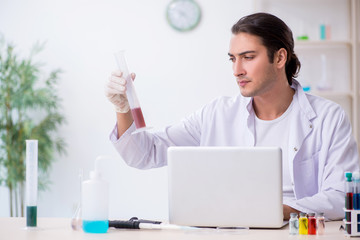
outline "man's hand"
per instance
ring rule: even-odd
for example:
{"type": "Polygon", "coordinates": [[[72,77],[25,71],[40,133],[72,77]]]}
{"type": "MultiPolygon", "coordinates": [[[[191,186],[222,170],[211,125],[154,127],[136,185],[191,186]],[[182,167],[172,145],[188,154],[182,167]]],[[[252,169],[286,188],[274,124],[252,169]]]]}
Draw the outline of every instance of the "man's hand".
{"type": "Polygon", "coordinates": [[[290,213],[299,213],[301,212],[295,209],[290,207],[290,206],[283,204],[283,219],[285,220],[289,220],[290,218],[290,213]]]}
{"type": "MultiPolygon", "coordinates": [[[[127,113],[130,109],[130,108],[126,94],[126,81],[123,77],[123,76],[122,72],[118,71],[114,71],[111,75],[105,87],[105,94],[109,100],[111,102],[114,104],[116,112],[123,113],[127,113]]],[[[135,77],[135,74],[131,74],[132,81],[135,77]]]]}

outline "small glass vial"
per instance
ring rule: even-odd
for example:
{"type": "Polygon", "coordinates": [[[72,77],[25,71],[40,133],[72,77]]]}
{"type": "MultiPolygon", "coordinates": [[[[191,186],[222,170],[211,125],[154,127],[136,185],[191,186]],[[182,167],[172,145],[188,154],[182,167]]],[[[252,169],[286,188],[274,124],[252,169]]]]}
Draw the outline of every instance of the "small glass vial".
{"type": "Polygon", "coordinates": [[[299,233],[299,225],[298,214],[296,213],[290,213],[289,228],[289,234],[294,235],[298,235],[299,233]]]}
{"type": "Polygon", "coordinates": [[[302,235],[307,235],[308,233],[308,218],[306,217],[306,213],[301,212],[300,214],[299,223],[299,234],[302,235]]]}
{"type": "Polygon", "coordinates": [[[323,235],[325,232],[325,222],[324,213],[318,213],[317,218],[317,234],[319,235],[323,235]]]}
{"type": "Polygon", "coordinates": [[[311,235],[316,235],[317,225],[317,221],[315,217],[315,213],[308,213],[308,234],[311,235]]]}
{"type": "Polygon", "coordinates": [[[81,168],[79,171],[79,184],[80,188],[79,197],[79,201],[75,212],[73,216],[71,221],[71,225],[73,230],[81,230],[82,228],[82,213],[81,215],[82,209],[81,204],[82,200],[81,195],[82,189],[83,171],[81,168]]]}

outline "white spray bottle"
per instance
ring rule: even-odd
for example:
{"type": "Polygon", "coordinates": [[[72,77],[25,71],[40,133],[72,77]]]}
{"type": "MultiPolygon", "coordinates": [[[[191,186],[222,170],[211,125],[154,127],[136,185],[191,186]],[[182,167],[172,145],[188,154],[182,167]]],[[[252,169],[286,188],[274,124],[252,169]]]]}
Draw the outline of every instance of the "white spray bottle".
{"type": "Polygon", "coordinates": [[[99,163],[107,158],[103,156],[98,156],[95,162],[95,170],[90,172],[90,179],[82,182],[82,211],[83,231],[87,233],[105,233],[108,231],[109,223],[108,219],[109,203],[109,187],[108,182],[102,179],[101,174],[99,170],[99,163]]]}

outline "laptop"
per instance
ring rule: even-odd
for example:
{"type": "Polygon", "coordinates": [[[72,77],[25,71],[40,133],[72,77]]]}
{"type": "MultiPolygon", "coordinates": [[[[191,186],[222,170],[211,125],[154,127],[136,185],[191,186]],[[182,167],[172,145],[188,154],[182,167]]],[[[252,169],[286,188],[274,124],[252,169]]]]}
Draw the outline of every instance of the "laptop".
{"type": "Polygon", "coordinates": [[[202,227],[238,227],[261,228],[280,228],[286,224],[283,220],[282,189],[282,158],[281,149],[276,147],[168,147],[169,206],[169,220],[171,224],[202,227]]]}

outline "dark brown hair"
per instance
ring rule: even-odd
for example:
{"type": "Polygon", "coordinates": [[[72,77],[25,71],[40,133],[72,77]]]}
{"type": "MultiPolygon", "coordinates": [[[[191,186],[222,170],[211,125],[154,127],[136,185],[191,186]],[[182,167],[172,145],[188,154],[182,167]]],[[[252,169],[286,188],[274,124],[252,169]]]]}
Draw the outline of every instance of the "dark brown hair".
{"type": "Polygon", "coordinates": [[[300,69],[301,65],[299,60],[294,52],[294,42],[291,30],[282,20],[275,16],[267,13],[256,13],[244,17],[239,20],[236,24],[234,24],[231,30],[233,34],[243,33],[242,32],[257,36],[261,39],[263,45],[267,48],[267,52],[270,63],[273,63],[274,57],[275,52],[282,48],[284,48],[287,52],[287,59],[285,67],[286,76],[289,84],[292,85],[292,79],[296,77],[300,69]]]}

